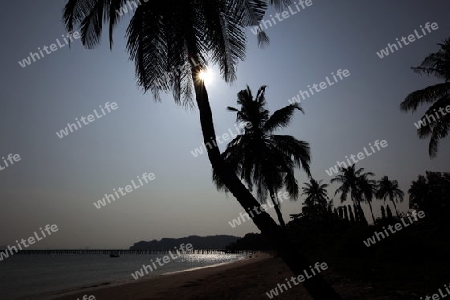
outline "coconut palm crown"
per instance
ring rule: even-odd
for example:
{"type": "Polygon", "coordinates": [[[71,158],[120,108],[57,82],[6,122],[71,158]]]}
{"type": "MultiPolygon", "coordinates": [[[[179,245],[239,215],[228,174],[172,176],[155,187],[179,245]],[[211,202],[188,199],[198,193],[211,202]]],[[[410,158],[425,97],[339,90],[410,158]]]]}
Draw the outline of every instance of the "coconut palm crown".
{"type": "Polygon", "coordinates": [[[446,39],[442,44],[437,44],[441,47],[436,53],[432,53],[424,59],[420,66],[412,68],[416,73],[423,75],[434,76],[445,81],[410,93],[400,105],[400,109],[404,111],[416,111],[419,105],[431,104],[421,119],[423,123],[417,130],[418,137],[422,139],[430,137],[428,153],[431,158],[437,157],[439,144],[440,140],[446,137],[450,131],[450,114],[447,109],[450,104],[450,39],[446,39]]]}
{"type": "MultiPolygon", "coordinates": [[[[279,135],[274,133],[278,130],[288,126],[296,110],[303,112],[302,108],[297,104],[288,106],[276,111],[271,115],[266,108],[265,91],[267,86],[262,86],[254,99],[249,87],[239,92],[237,103],[241,108],[228,107],[229,111],[237,113],[237,123],[245,126],[242,133],[236,136],[228,145],[222,156],[228,165],[235,171],[251,190],[256,187],[257,198],[261,203],[265,203],[268,195],[272,201],[279,219],[280,225],[285,226],[279,209],[280,203],[276,196],[277,192],[284,187],[292,200],[296,200],[298,196],[298,183],[294,175],[294,168],[302,168],[310,177],[310,148],[308,143],[287,135],[279,135]]],[[[217,177],[213,177],[219,188],[223,187],[217,177]]]]}
{"type": "Polygon", "coordinates": [[[321,179],[319,182],[312,178],[310,178],[310,182],[305,182],[305,187],[302,188],[302,195],[306,195],[305,204],[308,206],[318,205],[321,207],[326,207],[327,205],[328,199],[329,201],[328,194],[326,189],[328,186],[328,184],[323,184],[321,179]]]}
{"type": "MultiPolygon", "coordinates": [[[[350,198],[355,205],[361,210],[361,202],[365,201],[371,206],[372,195],[373,191],[372,186],[373,182],[369,181],[368,176],[373,176],[374,174],[370,172],[364,173],[363,174],[364,168],[359,168],[357,171],[354,164],[346,168],[340,166],[340,174],[337,174],[332,180],[331,178],[331,183],[340,183],[340,185],[335,192],[335,195],[340,193],[341,202],[347,201],[348,194],[350,194],[350,198]]],[[[373,217],[373,211],[372,214],[373,217]]]]}
{"type": "Polygon", "coordinates": [[[382,199],[386,202],[387,198],[388,199],[393,203],[397,216],[399,215],[396,205],[396,201],[399,200],[401,203],[404,199],[404,192],[399,188],[397,180],[389,180],[388,176],[383,176],[381,180],[377,182],[377,187],[376,194],[375,194],[378,199],[382,199]]]}
{"type": "MultiPolygon", "coordinates": [[[[235,0],[213,0],[209,1],[189,0],[173,0],[169,3],[158,1],[145,1],[134,0],[137,5],[126,31],[127,47],[131,60],[135,63],[138,84],[146,91],[151,91],[158,100],[160,92],[172,91],[175,99],[179,103],[183,95],[184,104],[192,104],[193,86],[193,80],[191,72],[192,63],[200,68],[204,68],[208,61],[218,64],[222,76],[227,82],[234,81],[236,74],[235,67],[238,61],[244,59],[246,41],[245,26],[256,26],[264,15],[267,5],[266,1],[258,0],[239,1],[235,0]]],[[[121,17],[119,13],[121,7],[127,5],[128,0],[68,0],[64,10],[63,20],[68,31],[72,32],[76,27],[80,27],[81,41],[85,47],[91,49],[100,43],[104,22],[109,23],[109,38],[110,48],[113,44],[113,32],[121,17]]]]}

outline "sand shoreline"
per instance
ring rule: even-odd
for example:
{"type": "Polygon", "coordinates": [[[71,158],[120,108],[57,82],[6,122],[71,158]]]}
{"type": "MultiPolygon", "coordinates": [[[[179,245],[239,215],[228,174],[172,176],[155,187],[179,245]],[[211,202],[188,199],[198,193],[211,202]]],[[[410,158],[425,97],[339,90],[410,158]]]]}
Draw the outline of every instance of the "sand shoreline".
{"type": "MultiPolygon", "coordinates": [[[[96,300],[237,300],[268,300],[276,297],[276,300],[312,300],[302,284],[292,286],[275,296],[271,291],[275,290],[279,285],[287,282],[293,275],[289,268],[280,258],[264,253],[258,253],[251,258],[223,265],[157,276],[150,278],[143,278],[139,280],[119,285],[98,285],[63,293],[57,291],[36,297],[20,298],[34,300],[71,300],[82,299],[84,295],[89,296],[94,296],[96,300]]],[[[330,262],[330,267],[321,273],[329,284],[340,294],[343,299],[352,300],[370,299],[375,300],[408,299],[412,296],[416,297],[418,293],[411,293],[411,287],[406,285],[399,286],[394,285],[390,288],[381,289],[379,280],[367,282],[367,278],[349,277],[338,271],[335,267],[342,268],[338,264],[330,262]]]]}
{"type": "Polygon", "coordinates": [[[193,268],[185,270],[172,272],[150,277],[144,277],[137,280],[133,280],[127,281],[95,283],[91,285],[87,285],[30,296],[20,297],[16,300],[39,300],[44,299],[59,300],[74,299],[81,298],[85,295],[93,295],[98,299],[153,299],[153,294],[161,292],[164,287],[169,290],[174,287],[180,287],[193,281],[224,271],[260,261],[272,257],[268,254],[262,253],[258,253],[249,258],[243,259],[228,263],[223,263],[202,267],[193,268]]]}

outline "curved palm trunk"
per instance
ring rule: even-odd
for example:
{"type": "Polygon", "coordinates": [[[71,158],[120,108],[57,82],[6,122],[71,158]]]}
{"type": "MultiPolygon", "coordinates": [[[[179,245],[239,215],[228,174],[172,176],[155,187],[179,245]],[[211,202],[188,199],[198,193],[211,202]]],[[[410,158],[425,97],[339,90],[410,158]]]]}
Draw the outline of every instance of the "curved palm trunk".
{"type": "Polygon", "coordinates": [[[284,229],[282,230],[286,230],[286,225],[283,218],[280,207],[278,199],[276,197],[275,192],[274,194],[271,190],[270,195],[271,199],[274,205],[274,209],[275,209],[280,226],[284,229]]]}
{"type": "MultiPolygon", "coordinates": [[[[283,230],[276,224],[269,214],[261,210],[260,214],[249,214],[256,208],[260,208],[260,205],[250,192],[245,187],[235,174],[224,162],[217,147],[211,148],[207,147],[208,156],[212,166],[229,190],[249,215],[251,215],[254,223],[275,248],[280,256],[296,276],[303,274],[303,271],[309,269],[310,264],[299,252],[283,230]]],[[[207,93],[203,83],[195,80],[197,74],[198,68],[192,67],[192,76],[194,80],[194,84],[196,96],[196,100],[199,110],[202,130],[204,142],[216,141],[216,137],[213,122],[212,114],[207,93]]],[[[320,273],[307,280],[303,284],[310,295],[317,300],[343,300],[323,278],[320,273]]]]}

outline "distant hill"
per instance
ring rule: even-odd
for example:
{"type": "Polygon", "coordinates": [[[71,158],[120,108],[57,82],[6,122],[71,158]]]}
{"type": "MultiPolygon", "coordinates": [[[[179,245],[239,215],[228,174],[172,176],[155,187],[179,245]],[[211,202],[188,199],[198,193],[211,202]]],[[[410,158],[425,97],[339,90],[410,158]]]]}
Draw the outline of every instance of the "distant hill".
{"type": "Polygon", "coordinates": [[[130,247],[130,250],[169,250],[175,247],[179,248],[181,244],[185,244],[189,243],[192,244],[194,249],[223,249],[231,243],[235,243],[240,237],[225,235],[218,235],[214,236],[208,236],[204,237],[196,236],[191,236],[180,238],[164,238],[160,240],[145,241],[141,241],[136,243],[130,247]]]}
{"type": "Polygon", "coordinates": [[[248,233],[242,238],[231,244],[227,245],[226,249],[229,250],[235,250],[233,251],[240,250],[273,250],[273,248],[268,242],[261,234],[257,233],[248,233]]]}

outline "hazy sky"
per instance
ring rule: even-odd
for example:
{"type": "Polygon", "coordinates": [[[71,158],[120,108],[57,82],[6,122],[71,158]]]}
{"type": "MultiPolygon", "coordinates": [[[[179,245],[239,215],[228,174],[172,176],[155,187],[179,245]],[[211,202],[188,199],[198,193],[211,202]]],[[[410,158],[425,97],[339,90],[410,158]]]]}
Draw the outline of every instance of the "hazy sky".
{"type": "MultiPolygon", "coordinates": [[[[127,247],[138,241],[190,235],[228,234],[242,236],[248,232],[257,232],[251,221],[233,229],[228,223],[243,211],[233,196],[217,192],[211,181],[211,168],[206,154],[195,157],[190,153],[202,144],[198,111],[176,106],[171,95],[163,95],[161,102],[155,102],[151,94],[145,95],[136,85],[133,63],[128,60],[123,37],[127,22],[122,22],[115,34],[115,45],[111,53],[106,36],[98,49],[85,50],[79,40],[52,53],[24,68],[17,63],[45,45],[49,46],[65,33],[61,20],[64,1],[49,0],[23,3],[5,2],[1,11],[1,64],[0,157],[18,153],[22,159],[0,172],[0,245],[12,245],[16,239],[27,238],[45,224],[58,224],[58,232],[34,245],[34,249],[46,248],[127,247]],[[97,210],[92,203],[147,172],[156,174],[154,180],[103,208],[97,210]],[[107,102],[117,102],[117,109],[61,139],[55,133],[82,116],[86,117],[107,102]]],[[[356,154],[376,140],[386,140],[389,146],[356,164],[375,173],[378,179],[385,175],[398,180],[405,193],[413,179],[427,170],[449,171],[450,138],[441,143],[438,159],[430,160],[427,150],[428,140],[418,140],[414,124],[426,109],[413,114],[400,112],[399,105],[408,93],[439,81],[417,75],[409,68],[419,64],[426,55],[438,49],[437,43],[450,35],[448,16],[450,5],[447,1],[390,0],[368,1],[313,1],[313,5],[268,29],[271,43],[268,49],[258,49],[255,36],[248,30],[247,59],[238,65],[237,81],[230,86],[217,77],[208,87],[217,135],[234,129],[235,115],[226,111],[226,106],[235,105],[237,93],[249,85],[255,93],[261,85],[268,85],[266,96],[271,112],[286,105],[287,101],[312,84],[319,83],[339,69],[349,69],[350,76],[302,102],[305,113],[296,115],[289,129],[281,132],[309,142],[312,150],[312,175],[327,182],[332,178],[324,171],[351,154],[356,154]],[[440,28],[381,60],[375,53],[397,39],[411,34],[427,22],[437,22],[440,28]]],[[[284,220],[289,221],[289,214],[298,213],[302,203],[301,198],[296,202],[283,202],[284,220]]],[[[308,180],[302,171],[296,175],[301,184],[308,180]]],[[[409,206],[406,200],[399,208],[404,211],[409,206]]],[[[334,195],[334,185],[328,191],[334,195]]]]}

